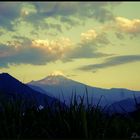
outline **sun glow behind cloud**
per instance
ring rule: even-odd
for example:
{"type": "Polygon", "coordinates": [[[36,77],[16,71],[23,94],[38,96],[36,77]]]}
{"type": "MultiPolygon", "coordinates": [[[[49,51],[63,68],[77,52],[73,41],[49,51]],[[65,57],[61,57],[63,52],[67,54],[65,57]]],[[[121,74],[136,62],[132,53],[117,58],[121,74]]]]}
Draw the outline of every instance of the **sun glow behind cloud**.
{"type": "Polygon", "coordinates": [[[57,71],[53,71],[53,72],[48,75],[50,76],[65,76],[63,72],[61,71],[55,70],[57,71]]]}

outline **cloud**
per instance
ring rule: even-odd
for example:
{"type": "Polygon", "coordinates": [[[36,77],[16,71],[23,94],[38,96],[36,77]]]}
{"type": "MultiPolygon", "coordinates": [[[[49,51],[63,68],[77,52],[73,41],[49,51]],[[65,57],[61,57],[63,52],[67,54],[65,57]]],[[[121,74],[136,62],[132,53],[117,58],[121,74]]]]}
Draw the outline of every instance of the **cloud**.
{"type": "Polygon", "coordinates": [[[8,41],[4,44],[0,44],[0,48],[1,66],[8,66],[8,64],[18,64],[22,63],[29,64],[38,65],[42,65],[46,64],[50,62],[53,62],[57,60],[60,60],[64,62],[71,61],[75,59],[86,58],[93,58],[104,57],[113,55],[114,54],[109,54],[103,53],[98,51],[98,46],[106,45],[110,43],[108,39],[106,37],[105,33],[98,33],[93,29],[88,30],[88,31],[81,33],[81,38],[80,42],[75,44],[68,38],[64,37],[52,40],[44,39],[32,39],[32,40],[24,36],[20,36],[14,35],[13,34],[12,41],[8,41]],[[4,48],[6,49],[1,49],[4,48]]]}
{"type": "Polygon", "coordinates": [[[119,32],[116,32],[115,34],[118,39],[123,40],[125,38],[123,34],[119,32]]]}
{"type": "Polygon", "coordinates": [[[100,22],[107,22],[114,19],[114,16],[112,11],[118,4],[119,3],[103,2],[53,2],[5,2],[1,2],[0,7],[0,22],[1,20],[0,26],[8,29],[9,30],[13,30],[13,27],[15,23],[15,21],[22,22],[20,21],[25,21],[30,23],[35,26],[36,30],[40,25],[40,28],[44,29],[45,27],[51,29],[55,28],[58,32],[62,32],[62,25],[68,29],[72,28],[74,26],[83,25],[83,21],[84,22],[88,19],[95,19],[100,22]],[[54,24],[53,20],[48,27],[48,18],[50,18],[54,19],[58,22],[54,24]],[[66,23],[65,25],[63,24],[66,23]]]}
{"type": "Polygon", "coordinates": [[[10,64],[21,64],[21,63],[25,64],[42,65],[46,64],[50,62],[53,62],[60,59],[69,51],[71,44],[70,40],[67,38],[61,38],[57,40],[50,40],[52,41],[44,40],[33,40],[25,39],[21,37],[21,40],[17,41],[7,42],[7,44],[0,44],[0,59],[1,61],[0,66],[5,67],[6,67],[10,64]]]}
{"type": "Polygon", "coordinates": [[[63,59],[63,61],[69,61],[74,59],[87,58],[93,58],[104,57],[112,55],[113,54],[108,54],[100,52],[97,51],[96,46],[94,49],[94,44],[92,45],[88,43],[89,44],[80,44],[76,47],[67,53],[67,54],[63,59]]]}
{"type": "MultiPolygon", "coordinates": [[[[35,12],[30,13],[29,16],[28,13],[29,10],[25,10],[23,11],[24,15],[27,15],[24,19],[25,20],[29,22],[30,22],[36,26],[39,24],[44,24],[44,19],[52,18],[57,20],[57,22],[60,22],[59,26],[64,23],[68,24],[70,27],[70,28],[74,26],[83,24],[83,22],[87,20],[84,19],[91,19],[91,18],[95,19],[100,22],[103,22],[115,19],[111,8],[109,8],[109,6],[114,8],[114,7],[118,5],[118,3],[115,3],[113,4],[109,2],[83,2],[54,2],[31,2],[30,5],[31,5],[35,8],[34,9],[35,12]],[[37,19],[39,20],[36,20],[37,19]]],[[[68,29],[67,25],[63,25],[66,26],[68,29]]],[[[57,27],[56,29],[58,29],[57,27]]]]}
{"type": "MultiPolygon", "coordinates": [[[[114,16],[112,11],[110,11],[112,10],[108,8],[109,4],[111,7],[115,7],[109,2],[88,2],[86,3],[80,2],[79,7],[77,6],[79,11],[77,12],[79,13],[78,16],[82,18],[91,18],[95,19],[100,22],[104,22],[107,21],[112,20],[114,16]]],[[[115,5],[117,5],[116,3],[115,5]]]]}
{"type": "Polygon", "coordinates": [[[32,39],[28,38],[25,36],[20,36],[16,35],[16,34],[12,36],[12,41],[8,41],[4,44],[0,44],[0,48],[1,66],[8,66],[8,64],[18,64],[23,63],[27,64],[42,65],[46,64],[50,62],[53,62],[57,60],[60,60],[64,62],[71,61],[76,59],[85,58],[95,58],[102,57],[111,56],[114,54],[109,54],[103,53],[98,51],[98,48],[103,46],[104,45],[108,45],[110,42],[104,32],[98,33],[93,29],[88,30],[88,31],[81,33],[81,39],[78,43],[74,44],[69,38],[64,37],[52,40],[44,39],[32,39]],[[1,49],[5,47],[5,50],[1,49]]]}
{"type": "MultiPolygon", "coordinates": [[[[10,64],[21,64],[21,63],[25,64],[42,65],[46,64],[50,62],[55,62],[56,60],[60,60],[64,62],[71,61],[75,59],[86,58],[93,58],[110,56],[113,54],[108,54],[100,52],[98,52],[96,44],[97,42],[95,44],[94,40],[82,41],[77,44],[75,44],[68,38],[64,38],[64,37],[53,40],[43,39],[35,39],[31,40],[28,38],[21,36],[14,35],[12,41],[8,41],[4,44],[0,44],[0,59],[1,61],[0,66],[6,67],[10,64]]],[[[100,44],[100,39],[99,42],[100,44]]]]}
{"type": "Polygon", "coordinates": [[[106,45],[110,43],[110,42],[107,37],[107,34],[106,33],[102,31],[99,33],[98,33],[93,29],[91,29],[83,33],[81,33],[81,40],[82,44],[93,44],[94,46],[101,45],[101,44],[106,45]]]}
{"type": "Polygon", "coordinates": [[[41,50],[37,48],[33,48],[29,47],[29,46],[31,42],[29,41],[25,41],[21,43],[19,42],[14,41],[16,42],[9,42],[6,44],[5,45],[1,44],[0,47],[0,62],[1,60],[0,66],[3,67],[8,67],[10,63],[11,64],[22,64],[20,63],[29,64],[35,64],[33,65],[45,64],[46,62],[46,60],[47,58],[49,62],[50,57],[46,55],[45,57],[45,53],[41,50]]]}
{"type": "Polygon", "coordinates": [[[55,29],[60,32],[62,33],[62,28],[61,24],[54,23],[50,23],[49,25],[48,23],[48,27],[54,29],[55,29]]]}
{"type": "Polygon", "coordinates": [[[91,30],[86,31],[88,32],[82,33],[81,32],[81,37],[82,41],[88,41],[95,40],[97,36],[97,34],[95,30],[91,29],[91,30]]]}
{"type": "Polygon", "coordinates": [[[17,2],[0,2],[0,26],[9,29],[7,30],[12,30],[12,21],[13,21],[20,16],[20,14],[21,4],[17,2]]]}
{"type": "Polygon", "coordinates": [[[86,71],[91,71],[96,72],[97,70],[106,68],[120,65],[134,62],[140,61],[140,56],[139,54],[137,55],[129,55],[119,56],[115,56],[105,59],[105,61],[101,63],[97,64],[92,64],[83,66],[79,68],[78,69],[86,71]]]}
{"type": "Polygon", "coordinates": [[[76,44],[74,48],[73,48],[69,51],[67,53],[65,56],[66,57],[63,57],[62,61],[72,61],[73,59],[88,58],[92,58],[105,57],[115,55],[113,54],[109,54],[101,52],[98,51],[98,48],[104,46],[104,45],[108,45],[110,42],[107,37],[106,33],[102,32],[98,34],[94,29],[91,29],[85,32],[81,33],[81,38],[80,42],[76,44]]]}
{"type": "Polygon", "coordinates": [[[51,55],[55,55],[59,58],[64,57],[62,56],[72,48],[70,48],[72,45],[72,43],[70,39],[68,38],[61,38],[57,40],[47,41],[49,40],[33,40],[32,42],[32,46],[33,48],[37,48],[41,49],[45,52],[46,52],[51,55]]]}
{"type": "Polygon", "coordinates": [[[100,36],[96,38],[93,34],[93,37],[92,35],[90,36],[89,34],[91,33],[92,34],[93,33],[94,35],[94,32],[87,32],[90,33],[88,34],[81,34],[83,35],[80,42],[77,44],[76,44],[74,48],[73,48],[69,51],[67,53],[63,59],[61,59],[65,62],[66,61],[70,61],[74,59],[87,58],[94,58],[105,57],[115,55],[113,54],[109,54],[101,52],[98,51],[98,46],[104,44],[105,44],[105,45],[109,43],[108,39],[106,42],[106,38],[101,37],[103,38],[101,39],[100,40],[100,36]]]}
{"type": "MultiPolygon", "coordinates": [[[[67,17],[63,16],[61,17],[60,18],[60,22],[65,23],[68,25],[69,25],[69,29],[73,27],[74,26],[82,25],[84,23],[80,21],[80,19],[75,18],[71,16],[67,17]]],[[[67,29],[67,26],[66,27],[67,29]]]]}
{"type": "Polygon", "coordinates": [[[93,16],[91,17],[93,17],[100,22],[104,22],[107,21],[115,19],[114,18],[114,14],[110,11],[112,10],[107,9],[106,6],[107,5],[109,5],[109,3],[100,4],[100,1],[99,4],[98,2],[94,8],[95,9],[93,13],[93,16]]]}
{"type": "MultiPolygon", "coordinates": [[[[48,29],[52,29],[61,33],[62,33],[62,25],[66,19],[69,15],[73,14],[74,11],[70,11],[72,10],[71,7],[66,6],[65,2],[35,2],[31,2],[30,5],[32,5],[34,8],[36,12],[32,13],[31,13],[27,16],[25,16],[23,20],[24,20],[31,23],[36,29],[40,28],[44,30],[45,29],[50,30],[48,29]]],[[[69,25],[68,19],[67,22],[69,25]]],[[[72,20],[70,24],[73,22],[72,20]]],[[[27,9],[26,11],[28,11],[27,9]]]]}
{"type": "Polygon", "coordinates": [[[116,24],[116,28],[121,32],[134,35],[140,34],[140,19],[132,19],[132,20],[122,17],[116,17],[115,20],[116,24]]]}
{"type": "Polygon", "coordinates": [[[106,33],[106,34],[111,31],[113,33],[114,33],[117,38],[122,40],[123,39],[127,36],[125,35],[129,36],[128,35],[131,37],[135,37],[139,35],[140,35],[140,19],[130,19],[123,17],[113,17],[115,18],[111,21],[105,24],[101,27],[102,32],[106,33]]]}

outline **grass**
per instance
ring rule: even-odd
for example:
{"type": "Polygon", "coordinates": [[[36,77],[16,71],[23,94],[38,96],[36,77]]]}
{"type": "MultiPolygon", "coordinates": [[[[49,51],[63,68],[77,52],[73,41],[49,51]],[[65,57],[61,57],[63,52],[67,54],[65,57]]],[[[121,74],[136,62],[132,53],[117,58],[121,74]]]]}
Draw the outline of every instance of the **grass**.
{"type": "Polygon", "coordinates": [[[25,110],[21,109],[24,104],[25,106],[25,102],[21,100],[11,101],[13,100],[5,101],[1,101],[0,104],[0,139],[4,138],[23,139],[61,139],[106,139],[110,138],[112,139],[117,138],[126,139],[131,138],[134,131],[139,135],[140,129],[140,111],[139,109],[135,112],[125,115],[118,114],[108,115],[99,107],[99,103],[97,106],[91,106],[87,98],[88,107],[83,105],[84,97],[79,97],[81,102],[77,101],[76,94],[72,96],[71,101],[69,107],[62,107],[58,102],[54,104],[55,108],[54,109],[49,105],[45,108],[41,110],[33,105],[29,107],[25,110]]]}

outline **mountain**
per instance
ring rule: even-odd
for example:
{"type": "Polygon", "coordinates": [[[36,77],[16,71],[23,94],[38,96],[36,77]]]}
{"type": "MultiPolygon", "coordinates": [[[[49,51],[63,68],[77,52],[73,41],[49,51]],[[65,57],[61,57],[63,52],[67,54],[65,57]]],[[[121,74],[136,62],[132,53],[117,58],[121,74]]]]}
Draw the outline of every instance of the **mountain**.
{"type": "Polygon", "coordinates": [[[140,97],[135,98],[137,99],[133,98],[134,99],[128,98],[129,99],[122,100],[118,102],[116,102],[112,104],[108,107],[108,111],[112,113],[129,113],[137,110],[137,106],[138,108],[137,104],[140,104],[140,97]]]}
{"type": "Polygon", "coordinates": [[[23,99],[26,103],[30,103],[35,102],[36,105],[38,106],[42,105],[40,106],[45,106],[46,104],[46,99],[50,105],[51,104],[55,101],[59,101],[58,100],[54,98],[47,95],[47,92],[44,93],[46,94],[42,94],[41,92],[34,90],[28,86],[22,83],[7,73],[4,73],[0,74],[0,100],[3,100],[4,97],[4,100],[9,100],[13,99],[11,100],[23,99]]]}
{"type": "MultiPolygon", "coordinates": [[[[58,75],[50,75],[43,79],[38,81],[32,81],[27,85],[29,86],[33,88],[34,88],[33,86],[41,88],[44,91],[52,93],[51,96],[54,97],[55,97],[61,100],[61,101],[65,101],[64,100],[68,103],[69,103],[73,93],[74,94],[76,93],[77,96],[81,96],[85,95],[86,90],[86,86],[88,90],[88,93],[91,93],[93,89],[92,88],[92,87],[86,85],[79,82],[74,81],[65,77],[66,76],[58,75]]],[[[95,96],[94,98],[96,98],[95,96]]],[[[96,99],[95,101],[97,101],[96,99]]],[[[103,103],[103,100],[102,101],[103,103]]]]}
{"type": "MultiPolygon", "coordinates": [[[[84,84],[70,79],[64,76],[60,75],[52,75],[45,77],[45,78],[38,81],[32,81],[27,84],[30,86],[35,86],[40,88],[47,92],[48,92],[52,93],[51,97],[55,97],[61,100],[61,101],[65,101],[64,100],[69,104],[70,98],[72,97],[72,93],[76,93],[77,96],[82,96],[84,95],[86,97],[86,92],[87,90],[89,102],[90,101],[92,100],[92,104],[97,105],[101,97],[100,106],[110,105],[116,102],[118,102],[122,100],[131,99],[133,99],[135,94],[136,98],[139,97],[140,97],[140,91],[134,91],[126,89],[118,88],[106,89],[94,87],[89,86],[84,84]]],[[[86,98],[85,98],[84,102],[86,102],[86,98]]]]}

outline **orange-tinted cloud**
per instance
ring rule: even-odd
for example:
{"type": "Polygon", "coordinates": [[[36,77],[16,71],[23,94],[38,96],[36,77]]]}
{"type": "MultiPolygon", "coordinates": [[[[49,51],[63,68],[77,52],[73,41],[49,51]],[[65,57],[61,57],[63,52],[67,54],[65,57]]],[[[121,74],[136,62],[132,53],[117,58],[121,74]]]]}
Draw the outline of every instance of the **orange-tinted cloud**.
{"type": "Polygon", "coordinates": [[[56,55],[56,56],[61,58],[62,57],[70,50],[72,45],[72,41],[68,38],[59,38],[61,39],[54,40],[48,41],[50,40],[33,40],[32,43],[31,47],[40,49],[44,50],[44,52],[48,53],[50,55],[56,55]]]}
{"type": "Polygon", "coordinates": [[[116,17],[115,20],[116,24],[116,28],[120,31],[125,33],[136,34],[140,33],[140,19],[132,19],[132,20],[122,17],[116,17]]]}
{"type": "Polygon", "coordinates": [[[81,33],[81,40],[84,41],[88,41],[95,40],[97,36],[97,34],[95,30],[91,29],[91,30],[86,31],[88,32],[81,33]]]}
{"type": "Polygon", "coordinates": [[[81,43],[83,44],[87,43],[85,44],[90,43],[92,46],[93,44],[95,48],[95,45],[100,44],[105,44],[103,45],[107,44],[111,43],[110,42],[107,37],[105,32],[100,31],[98,34],[96,31],[97,30],[91,29],[83,33],[81,33],[81,43]]]}

